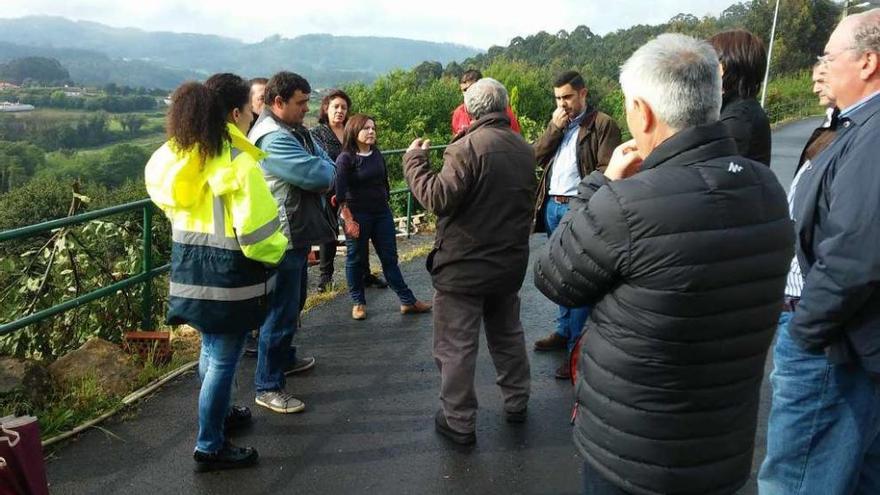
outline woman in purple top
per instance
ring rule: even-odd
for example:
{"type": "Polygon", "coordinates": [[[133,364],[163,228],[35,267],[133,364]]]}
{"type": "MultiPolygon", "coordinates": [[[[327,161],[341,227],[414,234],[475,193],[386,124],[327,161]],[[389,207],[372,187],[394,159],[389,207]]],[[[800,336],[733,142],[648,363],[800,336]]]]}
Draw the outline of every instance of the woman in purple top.
{"type": "Polygon", "coordinates": [[[344,225],[347,249],[346,274],[349,291],[354,303],[351,316],[358,321],[366,318],[366,301],[362,273],[369,241],[371,240],[381,263],[385,279],[401,300],[400,310],[402,314],[424,313],[430,311],[431,305],[418,300],[407,286],[399,269],[394,222],[389,204],[390,190],[384,158],[376,146],[375,121],[365,114],[355,114],[349,118],[344,130],[342,151],[337,158],[336,195],[344,225]]]}

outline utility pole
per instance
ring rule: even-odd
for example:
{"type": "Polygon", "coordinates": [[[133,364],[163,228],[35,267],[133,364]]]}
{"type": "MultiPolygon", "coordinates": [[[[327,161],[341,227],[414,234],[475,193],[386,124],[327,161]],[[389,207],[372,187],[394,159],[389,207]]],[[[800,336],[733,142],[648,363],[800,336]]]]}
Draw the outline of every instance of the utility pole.
{"type": "Polygon", "coordinates": [[[763,83],[761,99],[761,107],[765,108],[767,88],[770,74],[770,69],[772,58],[773,48],[780,4],[780,0],[777,0],[772,24],[769,47],[768,50],[767,62],[765,72],[763,83]]]}

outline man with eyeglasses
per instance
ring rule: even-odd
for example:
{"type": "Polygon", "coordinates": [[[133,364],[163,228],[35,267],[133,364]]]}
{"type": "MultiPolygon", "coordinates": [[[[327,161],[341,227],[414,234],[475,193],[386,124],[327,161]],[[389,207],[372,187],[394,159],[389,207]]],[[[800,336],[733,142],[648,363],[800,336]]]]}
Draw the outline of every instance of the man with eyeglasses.
{"type": "Polygon", "coordinates": [[[880,283],[880,169],[877,154],[880,131],[880,8],[845,18],[833,32],[820,59],[827,74],[826,81],[840,111],[836,137],[829,147],[803,165],[790,191],[792,215],[796,225],[796,257],[792,264],[792,273],[801,270],[803,284],[799,297],[789,297],[785,302],[774,349],[773,400],[769,421],[767,455],[757,479],[761,495],[817,493],[828,494],[880,494],[880,283]]]}
{"type": "MultiPolygon", "coordinates": [[[[454,140],[466,132],[470,125],[472,120],[471,116],[468,112],[464,102],[453,111],[451,125],[454,140]]],[[[475,69],[471,69],[464,72],[460,78],[459,86],[463,96],[471,85],[483,78],[481,71],[475,69]]],[[[510,128],[515,132],[520,134],[521,130],[516,116],[509,104],[506,109],[506,114],[510,121],[510,128]]]]}
{"type": "Polygon", "coordinates": [[[813,86],[811,91],[818,97],[819,105],[826,109],[826,117],[822,124],[813,131],[804,148],[798,162],[796,172],[800,170],[805,164],[813,160],[834,141],[836,134],[840,111],[837,107],[835,99],[827,82],[827,68],[822,56],[813,67],[812,78],[813,86]]]}

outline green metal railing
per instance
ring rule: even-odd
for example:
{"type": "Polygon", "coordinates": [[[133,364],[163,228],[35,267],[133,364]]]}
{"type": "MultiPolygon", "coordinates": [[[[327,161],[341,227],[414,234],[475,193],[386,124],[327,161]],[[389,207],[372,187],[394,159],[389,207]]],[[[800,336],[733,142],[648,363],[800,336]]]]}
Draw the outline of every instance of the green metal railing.
{"type": "MultiPolygon", "coordinates": [[[[407,194],[406,211],[406,219],[405,234],[407,238],[411,237],[412,227],[412,214],[414,206],[414,202],[412,192],[407,188],[401,188],[390,191],[390,195],[407,194]]],[[[402,155],[406,153],[408,149],[395,149],[393,150],[381,151],[384,156],[402,155]]],[[[428,147],[430,151],[437,150],[444,150],[448,145],[436,145],[428,147]]]]}
{"type": "Polygon", "coordinates": [[[152,279],[170,269],[169,264],[154,268],[152,264],[152,219],[155,208],[149,199],[142,200],[64,218],[49,221],[38,224],[0,232],[0,242],[24,239],[45,232],[131,211],[142,210],[143,216],[142,269],[139,273],[109,285],[7,323],[0,324],[0,337],[32,324],[98,299],[111,295],[121,290],[140,284],[144,284],[142,291],[142,329],[153,329],[152,312],[152,279]]]}
{"type": "MultiPolygon", "coordinates": [[[[153,267],[152,250],[152,221],[155,208],[149,198],[138,201],[32,225],[0,232],[0,242],[25,239],[44,232],[67,227],[126,212],[142,210],[143,214],[142,267],[140,272],[120,281],[9,322],[0,324],[0,336],[4,336],[27,326],[88,303],[114,294],[118,291],[143,283],[141,298],[142,329],[147,330],[153,329],[152,306],[152,279],[170,270],[170,263],[157,267],[153,267]]],[[[408,187],[391,191],[392,195],[407,193],[407,219],[405,232],[408,238],[411,234],[414,199],[408,187]]],[[[406,149],[383,151],[384,156],[401,155],[405,153],[406,149]]],[[[444,149],[446,145],[430,146],[430,150],[444,149]]]]}

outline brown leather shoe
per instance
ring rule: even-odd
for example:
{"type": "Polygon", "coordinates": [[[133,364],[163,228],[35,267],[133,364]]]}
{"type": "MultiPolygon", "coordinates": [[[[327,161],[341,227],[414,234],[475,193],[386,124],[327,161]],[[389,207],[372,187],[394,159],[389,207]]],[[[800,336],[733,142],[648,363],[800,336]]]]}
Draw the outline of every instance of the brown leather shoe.
{"type": "Polygon", "coordinates": [[[562,380],[570,380],[571,378],[570,368],[567,359],[555,372],[555,378],[562,380]]]}
{"type": "Polygon", "coordinates": [[[416,300],[414,304],[408,305],[401,305],[400,310],[401,314],[417,314],[426,313],[430,312],[432,308],[431,304],[416,300]]]}
{"type": "Polygon", "coordinates": [[[549,351],[562,350],[567,348],[567,339],[554,331],[550,333],[550,335],[543,339],[537,340],[534,345],[534,351],[549,351]]]}
{"type": "Polygon", "coordinates": [[[362,304],[355,304],[352,309],[352,318],[355,320],[365,320],[367,316],[366,311],[366,306],[362,304]]]}

